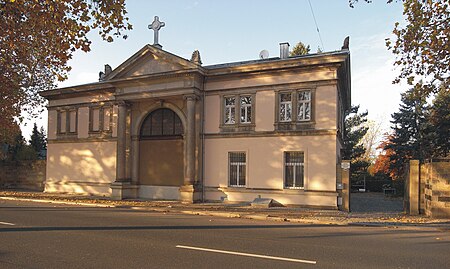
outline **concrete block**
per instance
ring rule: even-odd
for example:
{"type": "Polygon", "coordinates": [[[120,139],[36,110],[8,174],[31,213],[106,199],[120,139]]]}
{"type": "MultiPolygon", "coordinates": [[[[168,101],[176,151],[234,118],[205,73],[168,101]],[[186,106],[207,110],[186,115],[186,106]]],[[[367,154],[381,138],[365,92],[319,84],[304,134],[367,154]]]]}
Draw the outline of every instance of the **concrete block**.
{"type": "Polygon", "coordinates": [[[256,198],[251,202],[251,206],[256,207],[268,208],[273,207],[283,207],[283,205],[275,200],[270,198],[256,198]]]}

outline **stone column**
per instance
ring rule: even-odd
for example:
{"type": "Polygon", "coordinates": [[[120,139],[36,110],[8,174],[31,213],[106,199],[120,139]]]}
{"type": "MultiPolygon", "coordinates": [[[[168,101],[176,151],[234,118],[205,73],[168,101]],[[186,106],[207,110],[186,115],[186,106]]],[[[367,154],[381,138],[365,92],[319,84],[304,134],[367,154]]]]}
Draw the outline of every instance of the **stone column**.
{"type": "Polygon", "coordinates": [[[131,151],[132,159],[131,176],[131,180],[133,184],[137,184],[138,183],[139,167],[139,137],[137,136],[132,136],[132,144],[131,151]]]}
{"type": "Polygon", "coordinates": [[[195,169],[195,153],[196,149],[195,130],[195,125],[196,103],[197,98],[193,95],[188,95],[190,96],[185,96],[187,111],[187,115],[185,137],[185,162],[186,167],[184,179],[184,185],[180,187],[180,197],[183,202],[192,203],[201,200],[201,188],[199,187],[195,177],[196,172],[195,169]]]}
{"type": "Polygon", "coordinates": [[[118,120],[117,124],[118,128],[117,135],[117,140],[116,169],[116,182],[122,182],[126,181],[126,124],[127,108],[125,102],[120,102],[118,105],[118,120]]]}
{"type": "Polygon", "coordinates": [[[130,184],[130,180],[126,174],[127,159],[126,155],[127,145],[126,138],[127,140],[127,104],[124,102],[120,102],[118,105],[117,135],[116,160],[116,180],[111,184],[111,188],[112,192],[111,197],[112,199],[121,200],[125,198],[135,198],[137,193],[137,187],[130,184]]]}
{"type": "Polygon", "coordinates": [[[195,109],[196,99],[194,95],[185,97],[187,105],[187,124],[185,140],[186,144],[186,173],[184,181],[184,185],[193,185],[195,182],[195,109]]]}

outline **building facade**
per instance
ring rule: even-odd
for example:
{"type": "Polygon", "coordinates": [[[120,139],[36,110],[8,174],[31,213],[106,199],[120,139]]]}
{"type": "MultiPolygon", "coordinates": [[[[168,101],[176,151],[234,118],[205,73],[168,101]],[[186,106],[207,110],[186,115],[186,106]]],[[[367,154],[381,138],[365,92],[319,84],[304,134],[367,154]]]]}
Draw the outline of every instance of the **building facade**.
{"type": "Polygon", "coordinates": [[[193,202],[198,201],[251,201],[258,197],[274,199],[280,203],[337,209],[340,156],[344,114],[350,107],[350,55],[347,44],[339,51],[288,57],[289,45],[282,42],[279,57],[202,67],[199,52],[194,52],[190,61],[160,49],[160,45],[147,45],[115,69],[105,68],[99,82],[43,92],[43,96],[48,99],[48,142],[46,192],[85,193],[110,196],[117,199],[130,198],[171,199],[193,202]]]}

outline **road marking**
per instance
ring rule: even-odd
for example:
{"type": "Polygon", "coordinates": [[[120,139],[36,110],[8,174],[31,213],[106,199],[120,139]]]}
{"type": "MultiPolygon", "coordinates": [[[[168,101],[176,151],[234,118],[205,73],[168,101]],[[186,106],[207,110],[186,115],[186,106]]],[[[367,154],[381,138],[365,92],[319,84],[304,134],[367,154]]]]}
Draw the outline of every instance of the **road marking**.
{"type": "Polygon", "coordinates": [[[204,248],[194,247],[188,246],[178,245],[175,247],[179,248],[195,250],[211,252],[235,255],[253,257],[260,258],[277,260],[294,262],[311,264],[315,264],[318,262],[310,260],[305,260],[288,258],[272,256],[262,255],[247,253],[220,250],[204,248]]]}
{"type": "Polygon", "coordinates": [[[16,224],[5,222],[0,222],[0,224],[4,225],[8,225],[13,226],[16,224]]]}

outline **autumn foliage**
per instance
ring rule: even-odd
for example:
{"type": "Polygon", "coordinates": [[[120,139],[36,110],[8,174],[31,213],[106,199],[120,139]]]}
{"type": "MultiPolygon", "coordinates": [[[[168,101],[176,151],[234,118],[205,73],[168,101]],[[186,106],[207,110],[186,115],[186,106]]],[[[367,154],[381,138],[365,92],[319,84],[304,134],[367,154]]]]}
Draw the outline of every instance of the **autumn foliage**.
{"type": "Polygon", "coordinates": [[[78,50],[89,52],[91,42],[87,36],[90,31],[97,29],[102,38],[109,42],[113,41],[114,37],[123,36],[122,32],[133,27],[127,23],[126,11],[124,0],[0,0],[0,111],[1,115],[0,122],[2,129],[14,128],[14,121],[21,120],[21,112],[39,112],[36,108],[41,106],[44,102],[37,93],[44,90],[54,89],[56,80],[62,81],[67,78],[67,74],[70,69],[68,62],[72,57],[73,53],[78,50]]]}
{"type": "Polygon", "coordinates": [[[394,157],[396,153],[390,145],[392,145],[393,135],[391,134],[386,134],[384,139],[377,148],[377,149],[382,151],[377,157],[374,163],[371,168],[371,173],[376,174],[378,173],[387,175],[393,179],[399,179],[401,175],[399,170],[395,163],[394,157]]]}

